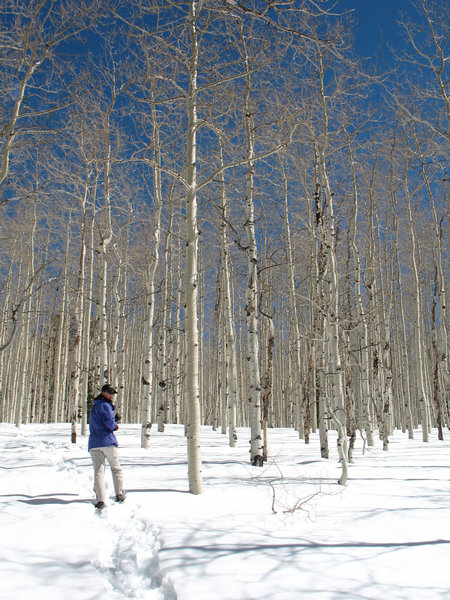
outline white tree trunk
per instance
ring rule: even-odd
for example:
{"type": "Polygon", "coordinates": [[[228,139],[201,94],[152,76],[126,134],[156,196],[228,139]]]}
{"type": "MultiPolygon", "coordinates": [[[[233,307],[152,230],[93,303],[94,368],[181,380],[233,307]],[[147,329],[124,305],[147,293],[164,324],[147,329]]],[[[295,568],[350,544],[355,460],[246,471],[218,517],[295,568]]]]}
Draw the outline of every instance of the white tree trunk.
{"type": "Polygon", "coordinates": [[[366,434],[366,438],[368,446],[374,446],[373,432],[370,414],[371,391],[370,386],[369,363],[370,365],[368,323],[362,297],[361,274],[361,264],[358,246],[356,241],[358,214],[358,192],[354,159],[349,136],[346,132],[347,138],[347,143],[351,167],[353,200],[353,209],[351,225],[351,244],[354,274],[354,286],[357,305],[360,336],[361,378],[363,425],[366,434]]]}
{"type": "Polygon", "coordinates": [[[348,474],[348,449],[345,404],[345,398],[341,357],[339,345],[339,291],[338,272],[336,254],[336,239],[333,200],[327,169],[325,155],[329,133],[328,128],[327,98],[325,93],[323,57],[318,44],[320,99],[322,107],[322,133],[320,141],[316,146],[316,152],[318,159],[320,181],[324,191],[326,208],[325,216],[326,220],[324,229],[327,254],[328,276],[328,288],[327,327],[324,331],[327,335],[328,359],[328,366],[331,383],[331,414],[338,433],[337,445],[342,471],[339,484],[346,485],[348,474]]]}
{"type": "Polygon", "coordinates": [[[142,379],[142,383],[144,387],[144,394],[142,408],[141,447],[149,449],[150,445],[150,431],[152,423],[153,372],[153,326],[155,307],[155,276],[159,261],[159,251],[161,232],[162,199],[161,180],[161,164],[159,130],[154,102],[151,102],[151,111],[153,132],[152,136],[156,158],[153,179],[154,198],[156,213],[153,237],[153,254],[149,258],[146,281],[147,291],[147,299],[144,360],[142,379]]]}
{"type": "Polygon", "coordinates": [[[53,410],[53,421],[57,422],[63,419],[62,411],[63,407],[61,393],[64,389],[66,372],[64,368],[66,351],[68,298],[68,258],[70,238],[70,226],[67,226],[63,279],[63,287],[61,295],[62,299],[59,320],[59,326],[57,332],[58,336],[56,350],[56,354],[53,358],[54,364],[53,410]]]}
{"type": "Polygon", "coordinates": [[[94,237],[95,215],[95,206],[96,186],[94,184],[92,208],[92,213],[90,218],[89,233],[89,246],[90,250],[89,257],[89,267],[87,283],[87,297],[89,300],[86,304],[86,309],[83,316],[83,375],[84,373],[83,381],[82,396],[84,406],[82,424],[82,434],[86,435],[88,431],[87,416],[88,411],[87,407],[89,387],[89,380],[90,372],[89,368],[91,355],[91,339],[90,335],[92,310],[93,284],[94,272],[94,237]]]}
{"type": "Polygon", "coordinates": [[[185,287],[185,390],[187,414],[186,431],[187,443],[189,488],[191,493],[198,494],[203,493],[203,484],[200,439],[200,429],[201,423],[199,389],[199,350],[198,327],[198,239],[197,216],[197,175],[196,154],[197,132],[197,98],[198,38],[196,28],[197,0],[189,0],[189,24],[190,42],[188,107],[187,158],[186,179],[187,185],[185,197],[186,205],[186,252],[185,287]]]}
{"type": "Polygon", "coordinates": [[[80,402],[80,390],[81,370],[83,322],[85,285],[86,232],[86,204],[88,192],[89,173],[86,173],[85,184],[81,203],[80,245],[78,280],[75,298],[75,305],[73,315],[73,323],[71,324],[72,346],[72,359],[70,379],[70,398],[72,399],[71,436],[72,443],[76,443],[77,439],[77,421],[80,402]]]}
{"type": "Polygon", "coordinates": [[[163,292],[161,302],[160,334],[159,332],[160,340],[158,346],[159,358],[158,365],[157,398],[157,413],[158,431],[163,433],[167,419],[168,405],[168,371],[167,340],[167,320],[168,304],[169,300],[168,295],[169,267],[169,253],[170,229],[167,233],[164,248],[164,261],[163,292]]]}
{"type": "Polygon", "coordinates": [[[402,269],[399,256],[400,252],[399,245],[398,218],[395,197],[392,190],[391,196],[394,227],[394,254],[396,263],[397,279],[397,287],[399,291],[395,299],[398,299],[398,308],[396,312],[399,323],[399,337],[400,341],[399,356],[399,361],[401,365],[401,370],[403,385],[403,402],[409,439],[414,439],[414,429],[411,404],[410,375],[410,359],[407,347],[407,339],[405,315],[403,296],[402,269]]]}
{"type": "Polygon", "coordinates": [[[251,87],[251,69],[248,56],[245,37],[242,35],[242,41],[244,56],[244,65],[246,76],[246,85],[243,110],[246,132],[246,156],[247,160],[246,183],[246,221],[244,226],[247,237],[247,258],[248,268],[246,294],[247,337],[247,355],[249,375],[249,400],[251,436],[250,445],[250,461],[253,466],[263,466],[263,450],[261,420],[261,391],[259,357],[258,304],[258,254],[255,230],[254,202],[253,198],[254,188],[255,153],[254,124],[250,103],[251,87]]]}
{"type": "MultiPolygon", "coordinates": [[[[224,176],[223,171],[220,176],[222,195],[221,244],[222,258],[222,263],[223,307],[225,324],[226,340],[226,350],[227,354],[226,361],[226,372],[227,392],[225,396],[227,400],[229,444],[231,448],[237,446],[237,433],[236,426],[238,395],[238,381],[237,358],[235,325],[233,313],[233,303],[231,281],[228,232],[228,206],[224,176]]],[[[220,147],[221,166],[223,166],[223,154],[222,147],[220,147]]]]}
{"type": "MultiPolygon", "coordinates": [[[[280,162],[282,174],[283,184],[284,222],[286,234],[286,246],[289,277],[289,295],[291,311],[291,318],[293,326],[293,344],[294,348],[293,371],[292,383],[294,403],[297,408],[298,416],[298,425],[299,433],[302,438],[305,434],[304,417],[302,409],[301,358],[301,339],[296,297],[296,289],[294,271],[294,263],[292,242],[289,218],[288,195],[288,191],[287,178],[283,162],[280,156],[280,162]]],[[[314,377],[314,371],[311,360],[311,369],[309,369],[307,377],[314,377]]],[[[309,398],[305,398],[305,402],[310,402],[309,398]]],[[[309,383],[305,382],[305,390],[309,383]]]]}
{"type": "Polygon", "coordinates": [[[414,285],[414,311],[415,319],[414,334],[416,361],[416,373],[418,389],[418,395],[419,405],[421,412],[423,442],[429,442],[429,432],[431,428],[429,410],[429,398],[426,390],[425,375],[424,352],[424,332],[422,306],[419,272],[417,262],[417,249],[416,234],[412,215],[411,198],[408,187],[407,170],[407,164],[406,162],[404,177],[404,186],[406,198],[410,240],[410,254],[414,285]]]}
{"type": "MultiPolygon", "coordinates": [[[[441,414],[445,409],[445,404],[450,397],[450,376],[449,372],[450,362],[448,342],[446,299],[446,283],[442,260],[443,250],[439,223],[433,193],[427,173],[425,163],[425,158],[420,154],[421,164],[421,173],[426,185],[427,193],[433,218],[433,240],[435,271],[435,295],[437,299],[438,317],[435,321],[434,341],[436,358],[435,389],[437,409],[441,414]]],[[[438,423],[440,429],[439,434],[441,439],[443,439],[442,430],[442,424],[438,423]]],[[[447,114],[449,114],[449,103],[447,97],[447,114]]],[[[420,153],[420,147],[416,140],[417,149],[420,153]]]]}

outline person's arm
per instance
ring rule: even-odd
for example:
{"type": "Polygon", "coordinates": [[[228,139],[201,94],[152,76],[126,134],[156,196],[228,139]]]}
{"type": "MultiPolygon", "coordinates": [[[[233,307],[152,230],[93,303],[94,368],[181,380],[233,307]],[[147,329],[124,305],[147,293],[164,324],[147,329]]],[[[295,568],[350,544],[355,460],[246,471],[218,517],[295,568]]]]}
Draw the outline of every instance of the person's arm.
{"type": "Polygon", "coordinates": [[[103,408],[104,420],[103,418],[104,425],[108,430],[112,432],[117,430],[119,427],[116,421],[115,422],[114,414],[112,408],[108,405],[104,404],[103,408]]]}

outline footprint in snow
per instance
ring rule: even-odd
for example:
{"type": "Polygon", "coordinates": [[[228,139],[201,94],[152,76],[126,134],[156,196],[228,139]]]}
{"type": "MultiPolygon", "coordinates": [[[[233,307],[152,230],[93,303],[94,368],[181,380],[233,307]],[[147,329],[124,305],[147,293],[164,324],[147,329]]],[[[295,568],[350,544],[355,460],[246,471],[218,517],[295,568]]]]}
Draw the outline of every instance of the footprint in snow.
{"type": "Polygon", "coordinates": [[[177,596],[172,584],[167,579],[161,571],[158,558],[159,544],[155,530],[146,521],[135,518],[127,519],[127,524],[115,521],[111,528],[113,536],[113,549],[105,565],[97,567],[111,584],[113,598],[117,599],[156,600],[177,600],[177,596]]]}

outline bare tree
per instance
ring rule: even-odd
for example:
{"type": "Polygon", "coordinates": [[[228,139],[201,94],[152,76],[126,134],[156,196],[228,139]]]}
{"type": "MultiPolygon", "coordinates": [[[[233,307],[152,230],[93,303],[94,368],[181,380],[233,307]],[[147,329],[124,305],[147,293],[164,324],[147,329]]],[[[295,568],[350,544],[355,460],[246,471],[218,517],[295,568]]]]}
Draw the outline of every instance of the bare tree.
{"type": "MultiPolygon", "coordinates": [[[[30,125],[36,119],[42,119],[74,102],[74,95],[68,89],[63,89],[56,102],[48,103],[48,95],[45,103],[42,94],[38,94],[39,100],[35,105],[32,100],[35,89],[45,87],[35,81],[35,76],[42,71],[47,85],[56,91],[57,71],[52,72],[57,60],[56,51],[71,38],[93,26],[99,16],[100,2],[82,1],[75,4],[69,1],[62,2],[57,5],[47,0],[8,0],[3,5],[0,15],[9,25],[2,33],[2,52],[3,56],[1,72],[5,111],[0,129],[1,157],[0,176],[0,187],[7,181],[13,148],[20,140],[30,135],[30,125]]],[[[4,192],[0,203],[7,202],[9,197],[4,192]]]]}

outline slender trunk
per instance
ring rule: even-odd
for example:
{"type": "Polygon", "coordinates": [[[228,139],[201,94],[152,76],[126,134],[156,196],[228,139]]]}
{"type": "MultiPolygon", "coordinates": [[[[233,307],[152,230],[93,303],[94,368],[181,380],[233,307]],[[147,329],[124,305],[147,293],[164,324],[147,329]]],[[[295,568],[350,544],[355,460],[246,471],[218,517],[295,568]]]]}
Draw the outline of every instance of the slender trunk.
{"type": "MultiPolygon", "coordinates": [[[[235,447],[237,444],[237,423],[238,383],[237,358],[235,324],[233,314],[233,307],[230,266],[228,231],[228,204],[227,200],[224,173],[220,174],[222,207],[221,238],[222,264],[223,306],[226,337],[226,370],[227,391],[226,395],[227,403],[229,443],[230,447],[235,447]]],[[[220,152],[221,166],[223,166],[223,151],[221,145],[220,152]]]]}
{"type": "Polygon", "coordinates": [[[262,380],[262,411],[263,433],[263,460],[267,462],[268,456],[268,427],[273,384],[273,349],[275,341],[275,335],[273,319],[270,315],[266,315],[268,323],[267,348],[267,368],[262,380]]]}
{"type": "Polygon", "coordinates": [[[397,205],[394,191],[391,184],[391,204],[393,220],[394,234],[394,254],[396,270],[396,281],[397,293],[393,298],[398,301],[398,307],[396,312],[398,316],[400,345],[399,351],[403,385],[403,404],[409,440],[414,438],[414,428],[411,404],[411,394],[410,359],[408,350],[405,313],[403,299],[403,288],[402,267],[400,261],[399,236],[398,225],[397,205]]]}
{"type": "Polygon", "coordinates": [[[203,493],[203,484],[200,439],[200,430],[201,422],[199,390],[199,350],[198,327],[198,244],[197,209],[197,175],[196,154],[197,132],[197,100],[198,40],[196,26],[197,0],[189,0],[189,23],[190,41],[188,111],[187,152],[187,160],[186,177],[187,185],[185,197],[186,205],[186,255],[185,278],[185,389],[187,413],[186,431],[187,443],[189,488],[191,493],[198,494],[203,493]]]}
{"type": "Polygon", "coordinates": [[[164,259],[163,292],[161,302],[160,337],[160,342],[158,346],[159,354],[158,370],[157,403],[158,411],[157,415],[158,431],[163,433],[167,419],[168,405],[167,397],[168,395],[168,371],[167,340],[167,315],[169,298],[168,293],[169,267],[169,255],[170,227],[166,235],[164,250],[164,259]]]}
{"type": "MultiPolygon", "coordinates": [[[[291,315],[293,326],[294,352],[293,376],[292,380],[294,403],[297,408],[299,435],[305,437],[305,442],[309,443],[309,426],[305,431],[303,415],[305,411],[302,411],[301,382],[301,340],[296,295],[296,287],[294,273],[294,265],[292,241],[289,218],[287,177],[282,159],[280,157],[280,161],[283,183],[284,220],[286,235],[286,246],[289,275],[289,295],[291,310],[291,315]]],[[[313,372],[312,361],[311,359],[309,366],[306,380],[303,385],[305,392],[305,397],[303,405],[307,404],[309,408],[309,397],[306,391],[313,372]]]]}
{"type": "Polygon", "coordinates": [[[17,401],[15,422],[17,427],[21,426],[23,415],[23,406],[28,402],[29,384],[26,380],[26,375],[29,369],[32,322],[33,290],[34,268],[35,237],[37,222],[36,209],[37,207],[35,202],[32,209],[33,214],[32,219],[32,227],[29,238],[29,248],[27,274],[27,279],[28,299],[25,305],[24,318],[24,332],[23,336],[24,350],[23,358],[21,363],[17,401]]]}
{"type": "Polygon", "coordinates": [[[315,272],[315,291],[316,314],[312,328],[311,334],[313,341],[316,337],[319,341],[318,351],[315,350],[316,344],[311,341],[310,348],[311,360],[315,360],[316,376],[316,401],[318,409],[320,448],[322,458],[329,458],[328,431],[330,418],[327,388],[327,382],[326,319],[327,305],[325,285],[328,267],[327,254],[325,248],[325,232],[324,227],[325,217],[320,194],[321,185],[319,179],[318,156],[315,152],[314,177],[315,188],[314,193],[315,237],[312,241],[313,245],[312,255],[315,272]]]}
{"type": "Polygon", "coordinates": [[[92,194],[92,213],[90,217],[89,236],[89,246],[90,250],[89,257],[89,269],[87,283],[87,296],[88,300],[86,309],[83,316],[83,363],[84,367],[83,372],[83,384],[82,395],[84,407],[82,421],[82,434],[86,436],[88,429],[87,422],[88,412],[88,408],[87,404],[88,400],[91,371],[89,367],[91,354],[91,334],[92,300],[93,290],[94,268],[94,241],[95,209],[96,182],[92,194]]]}
{"type": "Polygon", "coordinates": [[[348,474],[348,449],[345,406],[345,401],[342,366],[339,344],[339,293],[338,272],[336,254],[336,239],[333,200],[325,157],[328,137],[328,118],[324,79],[325,74],[321,50],[317,45],[319,57],[319,74],[320,96],[323,118],[321,139],[316,146],[316,152],[318,159],[320,181],[324,191],[326,211],[325,210],[326,221],[324,229],[328,268],[328,291],[327,324],[325,330],[327,337],[328,361],[329,375],[331,383],[331,397],[333,404],[331,408],[331,415],[338,432],[337,446],[342,470],[339,484],[346,485],[348,474]]]}
{"type": "Polygon", "coordinates": [[[357,235],[358,205],[358,190],[357,186],[355,165],[349,136],[347,135],[347,145],[350,159],[352,179],[353,209],[351,225],[351,244],[354,275],[354,284],[358,313],[358,328],[360,332],[360,336],[361,344],[360,348],[361,362],[361,382],[362,398],[363,426],[366,434],[366,438],[368,446],[374,446],[373,432],[370,416],[370,405],[371,397],[369,367],[370,362],[369,353],[369,332],[365,309],[362,298],[361,275],[361,264],[359,252],[356,239],[357,235]]]}
{"type": "Polygon", "coordinates": [[[429,409],[429,402],[425,382],[424,345],[424,334],[422,304],[419,273],[417,262],[417,244],[411,205],[411,196],[409,191],[407,173],[408,164],[405,160],[404,181],[404,189],[406,198],[410,240],[410,246],[411,250],[410,254],[414,285],[414,309],[415,321],[414,334],[416,361],[416,373],[418,389],[418,396],[422,422],[422,434],[424,443],[429,441],[430,422],[429,409]]]}
{"type": "Polygon", "coordinates": [[[110,125],[109,120],[110,116],[108,113],[106,128],[106,156],[104,168],[105,191],[106,226],[100,237],[99,249],[101,261],[99,281],[100,289],[100,299],[99,303],[100,319],[100,383],[109,382],[110,377],[109,364],[108,337],[107,299],[108,281],[108,249],[113,237],[111,218],[111,144],[109,130],[110,125]]]}
{"type": "Polygon", "coordinates": [[[81,368],[83,323],[82,318],[84,311],[85,275],[86,241],[86,204],[88,193],[89,172],[86,176],[81,205],[80,244],[80,248],[78,278],[75,300],[75,305],[71,327],[71,332],[72,340],[71,345],[72,367],[70,375],[70,394],[69,396],[72,400],[71,431],[71,439],[72,443],[76,443],[77,439],[77,421],[80,404],[80,390],[81,368]]]}
{"type": "Polygon", "coordinates": [[[246,41],[242,34],[242,40],[244,55],[244,66],[246,74],[246,85],[243,110],[246,132],[246,156],[248,160],[246,175],[246,221],[244,226],[247,237],[247,255],[248,269],[246,293],[247,339],[247,356],[249,372],[249,399],[251,436],[250,461],[253,466],[263,466],[263,452],[261,422],[261,392],[259,358],[258,305],[258,254],[255,230],[254,199],[255,145],[254,134],[254,125],[250,103],[251,87],[251,67],[247,52],[246,41]]]}
{"type": "Polygon", "coordinates": [[[159,131],[155,105],[152,100],[151,107],[153,134],[153,140],[156,158],[153,179],[153,185],[156,214],[153,237],[153,254],[149,259],[146,282],[147,294],[145,341],[144,360],[142,382],[144,389],[141,428],[141,447],[148,449],[150,445],[150,431],[152,423],[153,369],[153,326],[155,307],[155,276],[159,261],[159,251],[161,231],[162,198],[161,179],[161,161],[159,131]]]}
{"type": "MultiPolygon", "coordinates": [[[[442,425],[442,416],[445,409],[445,403],[450,397],[450,388],[449,361],[446,302],[446,283],[442,260],[443,253],[440,227],[429,177],[426,170],[425,158],[420,154],[421,164],[421,174],[426,186],[427,193],[433,218],[433,247],[434,269],[435,274],[434,281],[433,320],[433,345],[435,360],[434,385],[434,397],[437,414],[440,418],[438,423],[439,429],[439,439],[443,440],[442,425]]],[[[416,139],[417,150],[420,153],[420,147],[416,139]]],[[[448,113],[449,109],[448,97],[446,98],[448,113]]]]}
{"type": "Polygon", "coordinates": [[[62,392],[65,386],[65,380],[66,372],[64,368],[66,341],[68,301],[68,258],[70,238],[70,221],[66,234],[66,243],[64,265],[61,299],[61,308],[59,318],[59,326],[57,330],[57,342],[55,354],[53,358],[54,366],[53,405],[53,422],[57,422],[63,419],[63,413],[62,392]]]}

